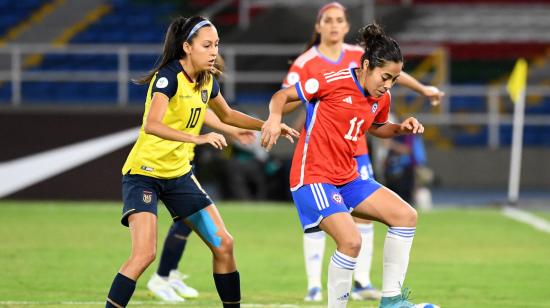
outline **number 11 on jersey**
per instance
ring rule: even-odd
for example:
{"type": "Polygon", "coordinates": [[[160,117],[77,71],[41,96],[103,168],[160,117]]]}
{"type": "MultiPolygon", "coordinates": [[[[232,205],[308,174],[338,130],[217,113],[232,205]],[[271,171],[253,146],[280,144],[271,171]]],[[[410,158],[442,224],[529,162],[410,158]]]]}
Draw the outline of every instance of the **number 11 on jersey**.
{"type": "Polygon", "coordinates": [[[354,117],[353,119],[349,121],[350,123],[350,128],[346,135],[343,137],[348,140],[357,141],[358,139],[358,133],[359,135],[361,125],[364,123],[364,119],[363,119],[357,123],[357,117],[354,117]],[[354,135],[351,134],[355,131],[354,135]]]}

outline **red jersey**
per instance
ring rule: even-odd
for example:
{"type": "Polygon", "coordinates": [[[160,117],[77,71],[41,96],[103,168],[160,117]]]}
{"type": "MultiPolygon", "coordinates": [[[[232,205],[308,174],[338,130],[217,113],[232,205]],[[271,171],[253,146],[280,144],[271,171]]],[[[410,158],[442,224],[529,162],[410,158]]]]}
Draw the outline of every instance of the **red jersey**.
{"type": "MultiPolygon", "coordinates": [[[[298,82],[303,80],[307,80],[322,71],[338,71],[342,69],[359,67],[364,50],[361,46],[346,44],[344,42],[341,55],[337,61],[332,61],[321,54],[318,50],[317,46],[312,47],[298,57],[291,66],[287,75],[283,83],[284,88],[294,85],[298,82]]],[[[362,137],[359,141],[356,156],[364,155],[368,153],[366,137],[362,137]]]]}
{"type": "Polygon", "coordinates": [[[294,190],[305,184],[318,183],[329,183],[335,185],[342,185],[348,183],[358,177],[357,164],[355,158],[358,146],[358,142],[372,124],[385,124],[388,120],[391,97],[389,91],[379,98],[367,96],[356,77],[354,69],[347,68],[336,72],[323,72],[311,78],[298,82],[295,86],[301,100],[306,104],[307,110],[306,125],[307,131],[302,133],[296,147],[293,158],[290,175],[291,190],[294,190]]]}

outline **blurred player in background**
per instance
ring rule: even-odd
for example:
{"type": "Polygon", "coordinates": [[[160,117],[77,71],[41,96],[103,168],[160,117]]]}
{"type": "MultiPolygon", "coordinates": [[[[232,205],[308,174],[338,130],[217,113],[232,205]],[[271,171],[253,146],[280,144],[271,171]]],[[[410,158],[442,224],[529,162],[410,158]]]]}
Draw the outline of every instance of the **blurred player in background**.
{"type": "Polygon", "coordinates": [[[399,125],[388,121],[391,97],[389,90],[400,76],[403,64],[403,59],[398,43],[384,33],[378,25],[372,24],[361,30],[365,50],[360,62],[360,68],[348,68],[335,72],[322,72],[274,94],[269,105],[270,115],[262,129],[262,144],[269,150],[280,134],[280,124],[285,104],[299,99],[307,105],[306,132],[301,135],[294,154],[290,177],[290,184],[293,197],[304,232],[307,233],[321,229],[326,232],[335,240],[337,248],[330,261],[328,273],[328,307],[346,307],[350,294],[353,274],[362,243],[361,235],[350,214],[379,221],[389,226],[384,247],[384,263],[381,307],[415,307],[407,300],[408,292],[401,290],[406,273],[417,220],[417,212],[400,197],[371,178],[363,179],[357,171],[357,163],[354,157],[360,140],[366,132],[381,138],[391,138],[399,135],[423,133],[424,127],[414,118],[408,118],[399,125]]]}
{"type": "MultiPolygon", "coordinates": [[[[240,307],[240,280],[233,252],[233,239],[226,229],[222,218],[213,202],[202,188],[192,172],[189,156],[189,145],[194,144],[210,144],[219,150],[227,145],[224,137],[216,132],[199,135],[208,105],[224,123],[243,128],[259,130],[264,125],[262,121],[231,109],[219,91],[219,85],[211,73],[217,56],[219,39],[216,28],[205,17],[196,16],[188,18],[179,17],[172,22],[167,31],[160,63],[139,82],[149,84],[142,127],[138,138],[123,167],[123,199],[124,205],[121,223],[130,228],[132,243],[131,255],[118,272],[111,286],[105,307],[126,307],[135,289],[136,281],[155,258],[157,235],[157,203],[159,199],[163,201],[174,220],[182,220],[195,231],[210,249],[213,256],[213,274],[216,288],[224,307],[240,307]]],[[[283,132],[290,140],[299,133],[282,124],[283,132]]]]}
{"type": "MultiPolygon", "coordinates": [[[[365,49],[358,46],[344,43],[344,39],[350,28],[345,7],[337,2],[332,2],[323,6],[318,12],[314,32],[306,47],[306,51],[297,58],[292,65],[283,83],[284,88],[292,86],[298,82],[307,80],[321,71],[335,72],[345,68],[358,67],[365,49]]],[[[371,221],[353,217],[361,234],[362,244],[354,274],[354,285],[352,293],[352,299],[380,299],[382,293],[372,286],[370,277],[373,249],[373,233],[374,229],[371,221]]],[[[308,284],[308,290],[305,301],[322,301],[322,293],[321,274],[325,244],[325,235],[323,231],[308,233],[304,233],[304,254],[308,284]]],[[[444,94],[435,87],[423,85],[414,78],[402,71],[398,83],[430,98],[433,105],[437,105],[444,94]]],[[[359,173],[363,179],[373,178],[373,170],[368,152],[366,139],[364,135],[357,143],[358,147],[355,156],[359,173]]],[[[298,108],[302,103],[298,101],[290,103],[285,106],[285,113],[298,108]]],[[[295,127],[304,127],[306,113],[302,111],[295,127]]]]}

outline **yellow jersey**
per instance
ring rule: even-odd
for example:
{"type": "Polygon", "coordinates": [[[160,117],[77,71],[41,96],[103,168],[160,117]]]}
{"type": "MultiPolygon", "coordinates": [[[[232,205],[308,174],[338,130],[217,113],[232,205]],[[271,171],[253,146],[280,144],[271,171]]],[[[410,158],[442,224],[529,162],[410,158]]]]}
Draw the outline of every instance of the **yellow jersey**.
{"type": "Polygon", "coordinates": [[[179,60],[174,60],[163,67],[156,73],[149,85],[141,129],[138,138],[131,151],[122,169],[123,174],[137,174],[164,179],[176,178],[185,174],[191,170],[191,161],[194,155],[195,144],[168,140],[149,134],[145,133],[144,128],[150,108],[152,97],[155,92],[160,92],[166,95],[169,99],[168,107],[162,121],[165,125],[192,135],[199,135],[205,116],[208,101],[219,94],[219,85],[213,76],[198,92],[194,90],[195,84],[185,72],[179,60]]]}

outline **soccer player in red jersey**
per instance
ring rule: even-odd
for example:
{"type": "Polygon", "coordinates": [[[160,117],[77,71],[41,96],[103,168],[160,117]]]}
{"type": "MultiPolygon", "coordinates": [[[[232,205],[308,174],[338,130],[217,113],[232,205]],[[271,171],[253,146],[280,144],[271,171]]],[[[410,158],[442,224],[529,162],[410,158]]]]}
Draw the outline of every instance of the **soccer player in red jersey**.
{"type": "MultiPolygon", "coordinates": [[[[336,71],[346,68],[354,68],[359,66],[364,49],[359,46],[344,43],[344,37],[350,31],[345,7],[337,2],[332,2],[323,6],[318,12],[314,32],[307,45],[306,49],[293,63],[283,83],[284,88],[292,86],[298,82],[307,80],[320,71],[336,71]]],[[[354,284],[351,296],[355,299],[380,299],[382,293],[372,286],[370,276],[373,248],[373,226],[371,221],[353,217],[361,234],[362,244],[354,274],[354,284]]],[[[325,232],[318,232],[304,233],[304,255],[308,285],[308,290],[305,301],[322,301],[321,277],[323,258],[325,246],[325,232]]],[[[437,105],[444,94],[435,87],[423,85],[405,72],[401,72],[398,83],[430,98],[433,105],[437,105]]],[[[359,173],[363,179],[372,178],[373,173],[365,136],[356,142],[358,147],[354,155],[359,173]]],[[[302,105],[301,101],[285,104],[285,113],[293,110],[302,105]]],[[[305,121],[305,112],[301,112],[298,122],[299,126],[303,126],[305,121]]]]}
{"type": "Polygon", "coordinates": [[[398,43],[384,33],[378,25],[371,24],[361,30],[365,49],[360,62],[360,68],[348,68],[333,72],[322,72],[306,80],[301,80],[292,87],[281,90],[274,94],[269,104],[270,114],[262,129],[262,145],[269,150],[276,142],[280,134],[280,124],[285,104],[300,99],[306,106],[307,112],[305,128],[301,135],[294,154],[290,177],[291,191],[304,232],[323,230],[336,241],[336,249],[329,264],[328,287],[328,307],[345,307],[349,299],[353,273],[361,246],[361,236],[350,214],[366,219],[373,219],[388,225],[384,249],[384,264],[381,307],[414,307],[401,292],[417,222],[417,213],[411,206],[394,193],[371,178],[363,179],[359,175],[354,157],[358,148],[358,142],[367,131],[372,135],[382,138],[389,138],[403,134],[415,134],[424,132],[424,127],[413,116],[398,124],[388,122],[391,96],[389,90],[402,74],[403,59],[398,43]]]}

